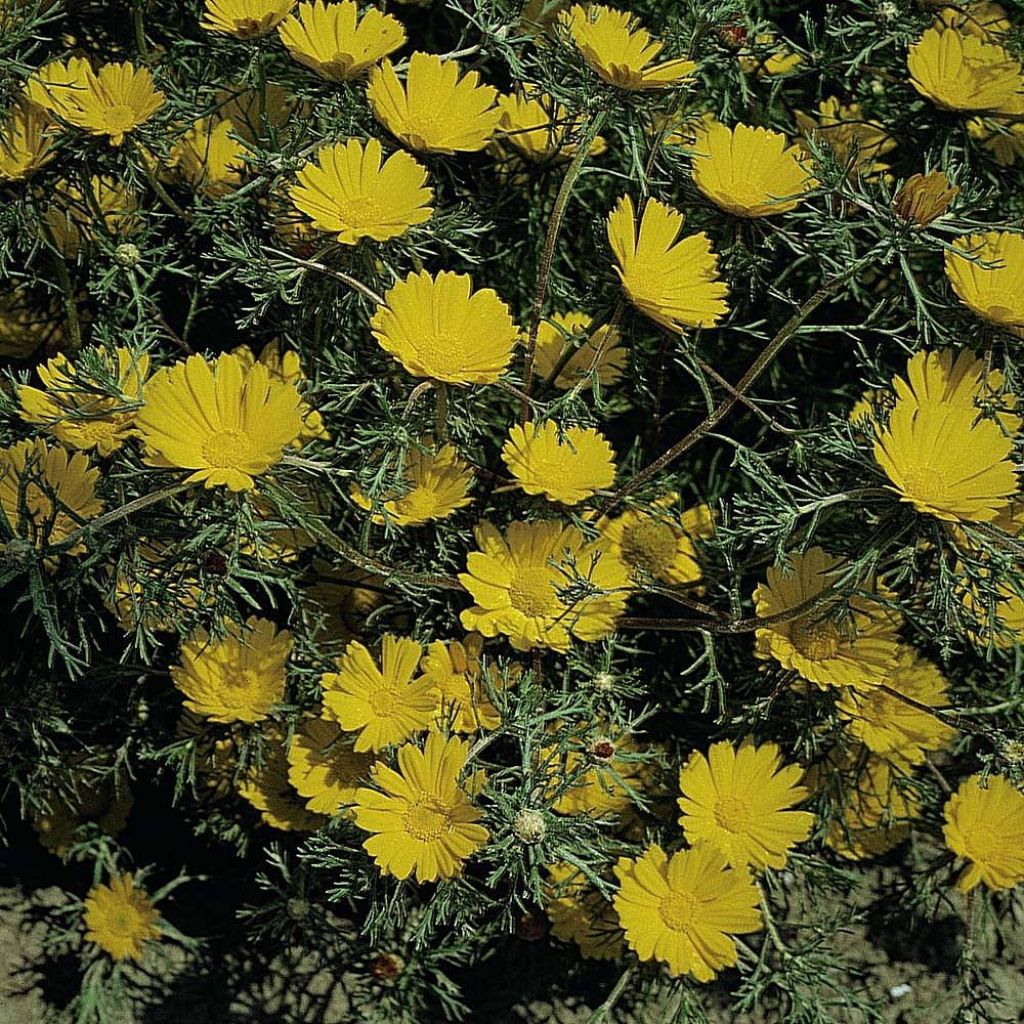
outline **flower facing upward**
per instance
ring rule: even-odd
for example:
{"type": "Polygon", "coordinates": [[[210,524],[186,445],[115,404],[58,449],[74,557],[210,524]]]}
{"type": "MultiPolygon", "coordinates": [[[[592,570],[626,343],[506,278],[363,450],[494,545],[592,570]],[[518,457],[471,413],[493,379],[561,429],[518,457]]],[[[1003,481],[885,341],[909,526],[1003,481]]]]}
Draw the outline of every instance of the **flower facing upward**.
{"type": "Polygon", "coordinates": [[[52,160],[55,154],[50,133],[51,122],[48,112],[25,97],[13,103],[0,123],[0,182],[16,182],[28,178],[52,160]]]}
{"type": "Polygon", "coordinates": [[[628,351],[622,344],[621,331],[616,327],[605,324],[590,332],[591,316],[582,312],[574,312],[556,313],[541,322],[538,330],[534,355],[534,368],[540,379],[547,380],[561,363],[561,368],[553,382],[559,390],[569,390],[574,387],[592,388],[595,375],[603,389],[621,380],[628,357],[628,351]],[[571,351],[569,358],[564,357],[571,351]]]}
{"type": "Polygon", "coordinates": [[[278,632],[271,621],[251,616],[243,626],[228,620],[225,635],[216,638],[201,628],[182,644],[179,664],[170,666],[172,680],[185,697],[184,707],[212,721],[224,723],[240,722],[253,723],[266,719],[275,705],[284,699],[286,684],[286,666],[292,650],[292,636],[286,629],[278,632]]]}
{"type": "Polygon", "coordinates": [[[607,236],[616,259],[616,271],[628,298],[641,312],[669,330],[680,333],[687,327],[712,327],[729,312],[726,284],[719,280],[717,258],[704,231],[678,239],[684,223],[683,214],[654,199],[648,199],[638,232],[633,204],[630,196],[623,196],[607,220],[607,236]]]}
{"type": "Polygon", "coordinates": [[[592,428],[569,427],[563,430],[550,419],[539,427],[533,423],[513,426],[502,450],[502,458],[523,491],[532,495],[543,495],[550,501],[573,505],[592,497],[595,492],[611,486],[615,473],[614,452],[604,436],[592,428]]]}
{"type": "Polygon", "coordinates": [[[380,667],[363,644],[352,640],[337,662],[337,671],[321,676],[325,714],[337,721],[346,732],[358,732],[353,749],[357,752],[378,751],[389,745],[401,743],[429,727],[435,706],[431,683],[417,673],[423,649],[413,640],[388,634],[383,637],[380,667]]]}
{"type": "Polygon", "coordinates": [[[693,752],[679,774],[681,825],[687,841],[694,844],[704,840],[720,849],[734,868],[749,866],[756,870],[785,867],[791,847],[808,838],[814,822],[812,813],[791,809],[809,796],[809,791],[800,784],[804,770],[798,765],[783,766],[779,747],[772,742],[756,747],[748,738],[735,749],[728,741],[712,744],[707,755],[693,752]]]}
{"type": "Polygon", "coordinates": [[[200,118],[175,142],[171,149],[168,164],[190,186],[213,198],[228,195],[241,185],[245,164],[246,146],[234,136],[236,127],[231,119],[200,118]]]}
{"type": "Polygon", "coordinates": [[[350,738],[344,737],[337,722],[321,718],[307,718],[297,728],[288,751],[288,779],[296,791],[305,798],[308,811],[328,815],[335,815],[354,804],[358,786],[367,776],[374,759],[372,754],[354,752],[350,738]]]}
{"type": "Polygon", "coordinates": [[[289,15],[296,0],[205,0],[205,10],[200,26],[208,31],[235,36],[240,39],[254,39],[267,35],[289,15]]]}
{"type": "Polygon", "coordinates": [[[959,890],[968,892],[982,882],[990,889],[1009,889],[1024,880],[1024,795],[1007,779],[998,775],[991,775],[983,786],[981,776],[975,775],[964,781],[947,802],[944,809],[945,824],[943,829],[947,848],[968,862],[957,883],[959,890]]]}
{"type": "Polygon", "coordinates": [[[805,154],[799,145],[790,145],[783,134],[765,128],[739,124],[732,128],[713,120],[698,130],[693,151],[692,178],[698,189],[718,207],[739,217],[760,218],[794,210],[817,182],[808,171],[805,154]]]}
{"type": "Polygon", "coordinates": [[[396,18],[371,8],[359,17],[357,4],[353,0],[325,3],[321,0],[314,0],[310,3],[300,3],[297,11],[278,26],[278,34],[293,58],[328,80],[343,81],[356,78],[404,44],[406,35],[402,25],[396,18]]]}
{"type": "MultiPolygon", "coordinates": [[[[0,450],[0,507],[13,534],[31,541],[36,548],[59,544],[104,510],[104,503],[96,494],[96,485],[100,475],[99,470],[90,466],[87,456],[81,453],[71,454],[61,445],[51,447],[41,439],[22,441],[0,450]]],[[[79,541],[64,553],[77,556],[86,550],[85,542],[79,541]]]]}
{"type": "MultiPolygon", "coordinates": [[[[898,647],[896,632],[900,617],[871,597],[858,594],[845,600],[838,596],[823,599],[804,612],[756,631],[756,656],[773,659],[819,687],[838,686],[870,687],[879,685],[888,679],[895,666],[898,647]],[[846,610],[850,613],[840,617],[835,612],[846,610]]],[[[763,617],[782,616],[821,597],[842,574],[844,560],[831,556],[819,547],[812,547],[802,554],[790,553],[788,565],[778,565],[767,569],[767,582],[757,586],[753,594],[757,615],[763,617]]],[[[871,580],[863,582],[859,590],[872,592],[875,584],[871,580]]]]}
{"type": "Polygon", "coordinates": [[[692,80],[697,65],[688,59],[676,59],[654,64],[665,44],[654,39],[634,15],[597,4],[577,5],[559,15],[559,20],[587,63],[605,82],[626,90],[639,90],[675,87],[692,80]]]}
{"type": "Polygon", "coordinates": [[[75,365],[61,353],[37,368],[43,389],[22,385],[17,388],[22,420],[42,426],[62,443],[69,447],[85,451],[95,449],[101,456],[108,456],[120,448],[126,439],[134,435],[135,416],[149,370],[149,356],[120,347],[112,351],[100,346],[90,352],[94,359],[87,361],[80,356],[75,365]]]}
{"type": "Polygon", "coordinates": [[[89,892],[84,903],[85,939],[95,943],[116,961],[130,958],[138,962],[142,962],[145,943],[152,940],[160,941],[160,932],[155,925],[159,915],[145,891],[137,887],[131,874],[118,874],[111,878],[109,884],[96,884],[89,892]]]}
{"type": "Polygon", "coordinates": [[[482,523],[474,530],[479,549],[467,555],[467,572],[458,577],[476,603],[461,613],[462,626],[490,637],[505,634],[517,650],[545,647],[566,652],[572,635],[589,643],[611,634],[628,595],[628,571],[602,542],[587,542],[579,528],[556,521],[530,523],[512,522],[505,537],[490,523],[482,523]]]}
{"type": "MultiPolygon", "coordinates": [[[[473,474],[470,465],[459,457],[453,445],[444,445],[434,453],[416,448],[410,449],[406,457],[403,476],[406,488],[393,496],[383,495],[377,499],[383,511],[374,513],[373,521],[379,525],[389,522],[401,527],[417,526],[427,522],[447,518],[459,509],[471,504],[473,499],[468,492],[473,480],[473,474]]],[[[374,510],[374,503],[354,482],[350,487],[350,494],[354,502],[367,511],[374,510]]]]}
{"type": "Polygon", "coordinates": [[[496,382],[509,365],[519,334],[508,307],[491,288],[474,291],[470,276],[443,271],[435,277],[422,270],[395,284],[385,295],[385,304],[377,309],[371,321],[374,336],[382,348],[397,359],[410,374],[456,384],[488,384],[496,382]]]}
{"type": "Polygon", "coordinates": [[[916,90],[940,108],[956,111],[997,111],[1011,106],[1024,85],[1019,64],[1003,46],[943,26],[936,26],[927,30],[919,41],[909,47],[907,62],[912,84],[916,90]]]}
{"type": "Polygon", "coordinates": [[[186,361],[158,371],[147,384],[144,407],[138,412],[136,421],[148,453],[149,464],[193,470],[186,483],[203,482],[207,488],[224,485],[234,492],[254,488],[254,477],[264,473],[281,459],[284,449],[298,437],[302,429],[301,398],[293,385],[274,381],[265,366],[258,362],[247,368],[235,355],[221,354],[213,365],[200,355],[190,356],[186,361]]]}
{"type": "Polygon", "coordinates": [[[672,976],[688,974],[702,982],[710,981],[719,970],[736,964],[737,952],[731,937],[761,930],[760,893],[748,871],[728,867],[724,853],[706,842],[694,848],[677,852],[670,858],[654,843],[637,859],[620,858],[614,870],[620,885],[613,902],[628,944],[642,961],[657,959],[667,964],[672,976]]]}
{"type": "Polygon", "coordinates": [[[502,113],[496,105],[497,89],[480,84],[479,73],[472,70],[461,77],[458,62],[418,51],[411,56],[404,87],[389,60],[371,69],[367,90],[367,99],[376,118],[406,146],[420,151],[448,154],[481,150],[488,144],[497,126],[502,113]]]}
{"type": "Polygon", "coordinates": [[[955,361],[950,350],[917,353],[907,363],[907,380],[897,376],[892,382],[898,399],[885,427],[878,429],[873,454],[903,502],[911,503],[917,511],[951,522],[992,521],[1017,491],[1012,438],[1006,434],[1019,428],[1019,417],[1004,411],[997,420],[982,418],[978,403],[988,386],[983,366],[969,351],[960,352],[955,361]]]}
{"type": "Polygon", "coordinates": [[[991,231],[957,238],[944,254],[946,275],[959,299],[984,320],[1024,334],[1024,289],[1020,286],[1024,276],[1024,235],[1005,231],[991,231]]]}
{"type": "Polygon", "coordinates": [[[365,145],[355,138],[323,148],[297,172],[298,185],[291,187],[289,194],[296,209],[310,218],[316,228],[334,234],[339,242],[351,245],[364,238],[382,241],[402,235],[412,226],[427,221],[433,213],[427,171],[407,153],[395,152],[384,162],[380,141],[371,138],[365,145]]]}
{"type": "Polygon", "coordinates": [[[397,771],[380,762],[372,769],[372,780],[377,789],[361,788],[357,790],[354,817],[357,827],[373,834],[362,844],[383,873],[403,880],[414,874],[418,883],[452,878],[460,873],[463,862],[483,846],[489,838],[488,830],[477,823],[483,814],[473,806],[458,779],[468,756],[469,742],[430,733],[423,750],[413,744],[404,744],[397,751],[397,771]]]}

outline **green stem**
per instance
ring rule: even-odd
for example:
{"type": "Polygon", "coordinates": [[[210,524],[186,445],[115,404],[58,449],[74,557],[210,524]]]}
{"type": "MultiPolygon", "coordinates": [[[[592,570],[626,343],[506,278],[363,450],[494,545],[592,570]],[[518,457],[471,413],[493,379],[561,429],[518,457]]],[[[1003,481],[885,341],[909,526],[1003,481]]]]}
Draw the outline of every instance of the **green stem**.
{"type": "Polygon", "coordinates": [[[132,8],[132,17],[135,42],[136,48],[142,61],[145,62],[148,60],[148,48],[145,33],[143,3],[136,0],[132,8]]]}
{"type": "Polygon", "coordinates": [[[129,516],[151,505],[156,504],[174,496],[193,485],[186,483],[179,483],[140,497],[85,523],[52,547],[58,551],[72,548],[86,535],[129,516]]]}
{"type": "Polygon", "coordinates": [[[597,1024],[607,1018],[623,994],[634,969],[631,965],[626,968],[605,1000],[587,1019],[586,1024],[597,1024]]]}
{"type": "Polygon", "coordinates": [[[58,254],[55,258],[56,270],[63,294],[64,307],[71,339],[71,351],[66,354],[73,355],[82,348],[83,340],[76,298],[64,258],[58,254]]]}

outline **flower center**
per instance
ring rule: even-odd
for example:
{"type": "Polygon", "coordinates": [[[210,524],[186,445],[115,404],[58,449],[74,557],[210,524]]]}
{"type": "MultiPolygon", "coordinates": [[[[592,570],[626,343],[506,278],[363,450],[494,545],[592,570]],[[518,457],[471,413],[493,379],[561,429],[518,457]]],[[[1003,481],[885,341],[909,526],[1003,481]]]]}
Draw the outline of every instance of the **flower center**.
{"type": "Polygon", "coordinates": [[[369,696],[368,701],[371,709],[376,716],[384,718],[390,717],[393,712],[397,702],[395,693],[391,689],[385,688],[381,688],[376,690],[369,696]]]}
{"type": "Polygon", "coordinates": [[[136,125],[136,112],[128,105],[117,105],[103,108],[101,115],[102,126],[111,132],[121,132],[128,131],[136,125]]]}
{"type": "Polygon", "coordinates": [[[461,336],[439,332],[435,334],[422,336],[417,345],[424,364],[432,373],[442,379],[456,378],[462,373],[466,362],[466,354],[469,343],[468,339],[461,336]]]}
{"type": "Polygon", "coordinates": [[[530,567],[520,569],[516,572],[509,587],[510,599],[513,608],[527,616],[532,617],[556,614],[561,610],[562,605],[558,598],[552,579],[552,570],[546,567],[530,567]]]}
{"type": "Polygon", "coordinates": [[[692,895],[683,893],[673,892],[663,899],[659,906],[659,913],[666,926],[673,931],[683,932],[691,928],[696,917],[697,901],[692,895]]]}
{"type": "Polygon", "coordinates": [[[795,623],[790,628],[790,640],[796,650],[802,655],[812,661],[819,661],[835,657],[839,650],[841,639],[835,624],[825,619],[809,620],[804,619],[795,623]]]}
{"type": "Polygon", "coordinates": [[[652,519],[646,519],[623,530],[621,545],[622,555],[627,564],[635,569],[640,569],[654,576],[659,576],[670,568],[677,552],[678,543],[676,533],[668,524],[652,519]]]}
{"type": "Polygon", "coordinates": [[[942,470],[942,466],[934,462],[910,466],[902,469],[903,483],[902,489],[905,494],[924,504],[931,505],[940,505],[949,501],[950,495],[950,487],[942,470]]]}
{"type": "Polygon", "coordinates": [[[338,200],[336,207],[337,214],[342,221],[353,227],[359,228],[385,223],[389,218],[386,213],[380,197],[360,195],[351,198],[338,200]]]}
{"type": "Polygon", "coordinates": [[[223,430],[210,435],[203,441],[202,454],[204,459],[211,468],[235,468],[250,462],[256,453],[251,440],[245,433],[239,430],[223,430]]]}
{"type": "Polygon", "coordinates": [[[744,801],[732,796],[725,796],[717,801],[714,808],[714,817],[720,827],[731,833],[737,833],[742,832],[749,821],[750,811],[748,804],[744,801]]]}
{"type": "Polygon", "coordinates": [[[108,918],[109,930],[119,936],[126,937],[132,936],[137,930],[140,924],[139,914],[130,906],[121,906],[110,911],[108,918]]]}
{"type": "Polygon", "coordinates": [[[404,813],[403,820],[405,831],[416,839],[423,842],[434,842],[452,830],[452,819],[449,809],[436,797],[424,794],[404,813]]]}

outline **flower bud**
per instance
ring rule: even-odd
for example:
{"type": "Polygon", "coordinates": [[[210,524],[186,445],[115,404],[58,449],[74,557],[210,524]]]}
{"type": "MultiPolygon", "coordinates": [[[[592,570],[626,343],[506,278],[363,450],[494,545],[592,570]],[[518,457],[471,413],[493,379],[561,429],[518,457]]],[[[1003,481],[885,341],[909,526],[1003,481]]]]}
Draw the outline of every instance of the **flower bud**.
{"type": "Polygon", "coordinates": [[[530,808],[523,808],[517,814],[513,824],[513,828],[516,836],[521,842],[528,844],[535,844],[543,840],[546,834],[546,824],[543,812],[530,808]]]}
{"type": "Polygon", "coordinates": [[[137,245],[130,243],[122,243],[117,246],[114,256],[116,261],[121,267],[130,268],[136,266],[141,260],[142,256],[141,252],[137,245]]]}
{"type": "Polygon", "coordinates": [[[940,171],[933,171],[925,175],[916,174],[909,178],[894,198],[893,209],[897,216],[923,227],[929,224],[947,212],[953,199],[959,193],[959,187],[951,185],[945,174],[940,171]]]}

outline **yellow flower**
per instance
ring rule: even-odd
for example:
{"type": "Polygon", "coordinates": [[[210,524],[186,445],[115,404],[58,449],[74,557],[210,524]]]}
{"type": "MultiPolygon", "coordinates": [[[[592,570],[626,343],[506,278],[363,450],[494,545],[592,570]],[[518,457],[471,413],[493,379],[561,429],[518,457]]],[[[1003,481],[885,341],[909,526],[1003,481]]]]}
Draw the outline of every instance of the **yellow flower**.
{"type": "Polygon", "coordinates": [[[954,361],[951,350],[920,351],[907,362],[907,380],[897,377],[892,381],[898,398],[885,427],[878,430],[873,454],[904,502],[912,504],[917,511],[951,522],[992,521],[1017,491],[1012,439],[1005,431],[1018,429],[1021,420],[1012,413],[1002,413],[997,420],[981,418],[978,403],[987,385],[983,366],[969,351],[961,352],[954,361]]]}
{"type": "Polygon", "coordinates": [[[309,112],[309,106],[297,100],[284,86],[269,82],[263,90],[240,86],[219,90],[216,95],[218,119],[232,122],[234,133],[248,144],[266,136],[269,129],[279,137],[286,134],[287,125],[293,114],[299,111],[309,112]]]}
{"type": "MultiPolygon", "coordinates": [[[[1000,573],[995,583],[995,595],[987,587],[983,593],[981,587],[964,573],[961,588],[961,598],[964,609],[976,626],[967,632],[977,644],[1005,649],[1024,639],[1024,599],[1013,584],[1019,576],[1022,559],[1011,546],[1014,542],[1008,538],[1019,538],[1024,532],[1024,504],[1016,498],[991,521],[992,527],[1007,536],[1001,545],[996,538],[993,547],[1001,548],[1015,555],[1006,572],[1000,573]]],[[[965,536],[957,536],[957,543],[981,563],[977,571],[982,578],[991,577],[991,552],[980,548],[965,536]]]]}
{"type": "Polygon", "coordinates": [[[667,964],[672,977],[689,974],[702,983],[714,979],[715,973],[736,963],[737,951],[731,936],[755,932],[761,930],[760,893],[748,871],[728,867],[723,852],[705,842],[692,849],[677,852],[669,859],[660,846],[653,844],[637,859],[620,858],[614,870],[621,886],[612,900],[628,944],[642,961],[657,959],[667,964]]]}
{"type": "Polygon", "coordinates": [[[373,834],[362,844],[383,873],[404,880],[414,873],[418,883],[452,878],[460,873],[464,861],[480,849],[489,839],[489,831],[477,823],[483,815],[470,801],[459,781],[468,753],[469,744],[454,737],[446,739],[438,733],[430,733],[423,750],[412,744],[404,744],[397,751],[398,772],[380,762],[372,770],[372,780],[377,789],[362,788],[357,791],[354,815],[356,826],[373,834]]]}
{"type": "MultiPolygon", "coordinates": [[[[429,644],[420,666],[424,678],[430,682],[436,703],[436,718],[450,725],[452,731],[462,733],[496,729],[501,723],[501,716],[490,700],[483,667],[481,663],[482,639],[478,634],[470,634],[462,641],[434,641],[429,644]]],[[[496,680],[493,687],[499,690],[504,688],[504,681],[496,680]]]]}
{"type": "Polygon", "coordinates": [[[665,44],[653,38],[634,15],[597,4],[577,5],[559,15],[559,21],[587,63],[605,82],[625,90],[640,90],[676,87],[691,81],[697,66],[693,61],[681,58],[654,64],[665,44]]]}
{"type": "Polygon", "coordinates": [[[306,799],[306,806],[309,811],[327,815],[336,815],[354,804],[358,785],[365,779],[374,760],[373,755],[355,752],[349,739],[343,736],[340,727],[336,722],[320,718],[307,718],[300,723],[293,737],[287,756],[289,765],[288,778],[295,790],[306,799]]]}
{"type": "Polygon", "coordinates": [[[236,127],[230,119],[214,120],[211,116],[197,120],[172,146],[167,166],[176,170],[182,179],[192,187],[213,198],[227,195],[241,185],[245,164],[246,146],[233,136],[236,127]]]}
{"type": "MultiPolygon", "coordinates": [[[[472,468],[459,455],[453,445],[444,445],[435,453],[412,447],[406,455],[403,476],[407,489],[402,493],[378,497],[375,502],[384,512],[374,512],[373,521],[380,526],[389,522],[401,527],[418,526],[430,521],[443,519],[473,502],[467,491],[473,482],[472,468]]],[[[350,487],[350,495],[355,503],[367,511],[373,511],[375,504],[354,482],[350,487]]]]}
{"type": "Polygon", "coordinates": [[[912,84],[916,90],[940,108],[956,111],[998,111],[1011,105],[1024,85],[1019,64],[1003,46],[940,25],[927,29],[919,41],[909,47],[907,62],[912,84]]]}
{"type": "Polygon", "coordinates": [[[322,674],[324,714],[336,720],[346,732],[359,732],[354,744],[355,752],[378,751],[387,746],[404,742],[430,726],[435,706],[431,683],[418,673],[423,648],[413,640],[388,634],[383,637],[380,667],[362,642],[351,641],[337,663],[337,672],[322,674]]]}
{"type": "Polygon", "coordinates": [[[714,120],[698,129],[694,146],[692,171],[694,183],[703,194],[721,209],[740,217],[761,218],[793,210],[818,183],[809,173],[804,152],[799,145],[789,145],[785,135],[765,128],[739,124],[732,128],[714,120]]]}
{"type": "Polygon", "coordinates": [[[730,865],[761,870],[767,867],[781,869],[788,861],[790,848],[808,838],[814,823],[813,813],[791,809],[809,796],[809,790],[800,784],[804,770],[798,765],[783,766],[780,748],[774,742],[756,746],[747,738],[736,748],[726,741],[712,744],[707,755],[694,751],[679,773],[680,797],[677,802],[682,813],[679,822],[691,846],[705,840],[722,851],[730,865]]]}
{"type": "Polygon", "coordinates": [[[27,179],[52,160],[55,154],[52,148],[51,121],[48,112],[24,97],[17,100],[7,111],[0,126],[0,182],[14,182],[27,179]]]}
{"type": "Polygon", "coordinates": [[[75,259],[86,243],[105,236],[114,241],[129,237],[141,228],[141,221],[137,214],[139,206],[138,197],[126,184],[108,175],[93,175],[89,181],[87,197],[80,188],[64,179],[59,180],[53,187],[54,200],[46,209],[43,216],[46,233],[66,259],[75,259]]]}
{"type": "Polygon", "coordinates": [[[998,775],[990,775],[983,786],[981,776],[975,775],[964,781],[947,802],[944,809],[945,824],[943,830],[946,844],[951,851],[968,862],[957,883],[957,888],[967,893],[981,883],[994,890],[1010,889],[1024,879],[1024,795],[1007,779],[998,775]]]}
{"type": "Polygon", "coordinates": [[[683,511],[681,515],[671,512],[679,503],[679,495],[672,491],[653,502],[649,510],[629,509],[617,518],[602,521],[599,525],[600,534],[614,553],[629,569],[633,580],[640,583],[653,579],[670,585],[693,584],[700,580],[702,572],[697,555],[696,542],[714,535],[714,523],[711,511],[705,504],[683,511]]]}
{"type": "Polygon", "coordinates": [[[145,67],[137,68],[128,62],[104,64],[95,74],[84,59],[72,58],[66,65],[56,62],[46,65],[29,80],[28,95],[34,102],[55,114],[64,121],[93,135],[108,136],[111,146],[121,146],[126,135],[147,122],[164,106],[166,96],[155,87],[151,72],[145,67]]]}
{"type": "Polygon", "coordinates": [[[315,831],[327,822],[327,818],[308,810],[289,783],[289,763],[283,744],[283,735],[279,726],[272,726],[264,730],[268,745],[261,763],[249,769],[237,782],[238,795],[259,812],[263,824],[281,831],[315,831]]]}
{"type": "Polygon", "coordinates": [[[615,474],[614,452],[604,436],[592,428],[569,427],[563,430],[550,419],[538,428],[534,423],[513,426],[502,450],[502,458],[523,491],[531,495],[543,495],[550,501],[573,505],[592,497],[594,493],[611,485],[615,474]]]}
{"type": "Polygon", "coordinates": [[[85,940],[93,942],[116,961],[130,958],[138,962],[142,962],[145,943],[152,940],[159,941],[161,934],[156,925],[159,915],[145,891],[137,887],[131,874],[123,873],[113,876],[108,885],[96,884],[90,890],[84,902],[84,922],[87,930],[85,940]]]}
{"type": "Polygon", "coordinates": [[[895,666],[898,648],[896,632],[901,618],[868,595],[875,591],[874,580],[862,580],[856,595],[845,599],[837,595],[821,598],[841,576],[846,563],[814,546],[802,554],[792,552],[787,563],[768,568],[766,583],[757,585],[753,596],[758,617],[785,617],[756,632],[756,655],[763,659],[771,658],[823,689],[832,686],[872,687],[887,681],[895,666]],[[789,617],[791,611],[814,602],[804,613],[789,617]]]}
{"type": "Polygon", "coordinates": [[[461,76],[458,62],[416,51],[411,57],[404,85],[398,78],[390,61],[371,68],[366,95],[374,115],[403,144],[420,151],[448,154],[481,150],[489,143],[502,113],[495,103],[498,93],[494,87],[479,84],[481,78],[476,70],[461,76]]]}
{"type": "Polygon", "coordinates": [[[180,664],[170,666],[171,676],[175,685],[185,697],[184,707],[210,720],[223,723],[239,722],[254,723],[266,719],[275,706],[284,700],[287,664],[292,648],[291,634],[286,630],[278,632],[271,621],[251,616],[243,627],[229,620],[225,624],[225,635],[213,638],[205,629],[199,629],[181,645],[180,664]]]}
{"type": "Polygon", "coordinates": [[[896,141],[881,123],[866,117],[860,103],[843,104],[834,96],[820,102],[816,116],[812,117],[799,111],[795,112],[795,118],[802,135],[806,138],[828,147],[838,163],[849,169],[856,176],[865,180],[873,180],[888,170],[888,165],[878,158],[896,148],[896,141]]]}
{"type": "Polygon", "coordinates": [[[756,36],[754,49],[749,53],[742,53],[737,57],[741,70],[746,74],[751,74],[759,78],[782,75],[794,70],[803,64],[803,56],[795,52],[785,43],[779,44],[773,33],[761,33],[756,36]]]}
{"type": "Polygon", "coordinates": [[[366,10],[360,19],[355,0],[327,3],[320,0],[309,3],[300,3],[297,11],[278,26],[278,33],[293,59],[313,70],[322,77],[332,81],[345,81],[359,77],[370,67],[402,46],[406,39],[404,28],[397,19],[372,8],[366,10]]]}
{"type": "Polygon", "coordinates": [[[678,240],[684,223],[684,215],[655,199],[647,199],[638,233],[632,199],[624,195],[608,218],[607,236],[616,259],[616,269],[627,297],[644,314],[671,331],[681,333],[685,327],[712,327],[728,313],[727,286],[719,280],[717,258],[704,231],[678,240]]]}
{"type": "Polygon", "coordinates": [[[921,227],[929,225],[947,212],[953,200],[960,191],[958,186],[952,186],[945,174],[940,171],[932,171],[925,175],[915,174],[907,180],[893,199],[893,211],[900,217],[921,227]]]}
{"type": "MultiPolygon", "coordinates": [[[[104,502],[96,496],[96,485],[100,476],[99,470],[91,466],[86,455],[78,453],[71,454],[61,445],[51,447],[41,439],[22,441],[0,450],[0,508],[13,535],[27,539],[38,549],[61,543],[104,510],[104,502]]],[[[86,550],[85,541],[78,541],[63,553],[78,556],[86,550]]]]}
{"type": "Polygon", "coordinates": [[[987,39],[1005,34],[1011,29],[1012,25],[1003,6],[990,0],[979,0],[954,7],[944,7],[936,14],[937,21],[943,25],[983,39],[987,39]]]}
{"type": "Polygon", "coordinates": [[[984,150],[991,153],[997,164],[1004,167],[1011,166],[1024,156],[1024,96],[1019,96],[1016,100],[1006,105],[1002,111],[1010,116],[979,116],[971,118],[968,122],[968,131],[971,137],[979,142],[984,150]]]}
{"type": "Polygon", "coordinates": [[[22,420],[41,425],[66,446],[85,451],[94,449],[102,456],[109,456],[134,434],[135,416],[149,370],[149,357],[119,346],[112,352],[102,345],[81,356],[74,365],[61,353],[36,369],[45,390],[21,384],[18,391],[22,420]]]}
{"type": "Polygon", "coordinates": [[[231,35],[241,39],[253,39],[267,35],[288,16],[296,0],[205,0],[205,12],[200,24],[208,31],[231,35]]]}
{"type": "Polygon", "coordinates": [[[528,523],[515,521],[509,526],[506,538],[490,523],[479,524],[474,533],[480,550],[468,553],[467,572],[458,577],[476,603],[461,613],[462,626],[490,637],[505,634],[517,651],[545,646],[560,651],[569,650],[570,634],[587,643],[599,640],[613,632],[628,595],[628,578],[626,569],[602,542],[588,542],[578,527],[557,521],[528,523]]]}
{"type": "Polygon", "coordinates": [[[845,719],[850,733],[874,753],[891,760],[919,764],[924,763],[926,751],[945,749],[956,738],[956,731],[935,714],[930,714],[922,706],[937,708],[947,706],[948,684],[939,669],[907,645],[900,649],[896,667],[885,683],[887,689],[875,688],[868,692],[861,692],[851,689],[844,692],[837,703],[837,709],[841,718],[845,719]]]}
{"type": "MultiPolygon", "coordinates": [[[[557,102],[548,94],[535,89],[522,88],[510,94],[498,96],[497,103],[500,111],[499,130],[499,141],[494,144],[503,156],[510,148],[520,157],[534,163],[569,160],[575,156],[578,146],[574,139],[580,128],[580,119],[571,117],[567,108],[557,102]]],[[[599,136],[591,145],[590,156],[603,152],[607,143],[599,136]]]]}
{"type": "Polygon", "coordinates": [[[1006,231],[989,231],[984,233],[959,237],[945,251],[945,272],[955,292],[962,302],[983,319],[1019,333],[1024,331],[1024,290],[1020,287],[1024,274],[1024,235],[1006,231]]]}
{"type": "Polygon", "coordinates": [[[579,868],[569,864],[559,863],[548,865],[550,879],[544,908],[551,923],[551,934],[560,941],[576,943],[584,959],[609,960],[618,959],[624,951],[624,936],[613,906],[593,887],[579,868]]]}
{"type": "Polygon", "coordinates": [[[0,356],[16,359],[26,359],[44,344],[58,348],[65,342],[66,328],[57,304],[52,303],[48,306],[36,306],[27,288],[19,287],[0,291],[0,356]]]}
{"type": "Polygon", "coordinates": [[[158,371],[147,384],[144,407],[137,413],[137,425],[147,448],[149,464],[194,470],[185,482],[202,483],[208,488],[225,484],[232,492],[254,488],[254,476],[261,475],[282,459],[283,451],[302,433],[301,400],[293,385],[275,381],[261,362],[247,368],[237,356],[222,353],[212,365],[200,355],[190,356],[186,361],[158,371]]]}
{"type": "Polygon", "coordinates": [[[550,377],[561,363],[561,368],[553,383],[559,390],[569,390],[577,386],[585,389],[592,388],[595,375],[603,388],[613,385],[621,379],[629,352],[622,344],[621,330],[604,324],[591,332],[592,317],[582,312],[573,311],[565,313],[555,313],[540,323],[537,335],[534,356],[534,370],[543,381],[550,377]]]}
{"type": "Polygon", "coordinates": [[[405,152],[394,152],[383,164],[383,151],[379,140],[371,139],[364,145],[356,138],[323,148],[317,153],[315,162],[307,162],[297,173],[298,185],[291,187],[289,194],[296,209],[310,218],[317,229],[334,234],[339,242],[354,246],[362,237],[382,241],[405,234],[411,226],[426,222],[432,215],[432,190],[427,186],[428,176],[426,169],[405,152]]]}
{"type": "Polygon", "coordinates": [[[471,277],[442,270],[436,277],[421,270],[394,285],[385,295],[385,304],[377,309],[371,321],[374,336],[382,348],[397,359],[410,374],[456,384],[490,384],[496,382],[508,367],[519,336],[519,329],[512,319],[507,306],[490,287],[474,291],[471,277]]]}

